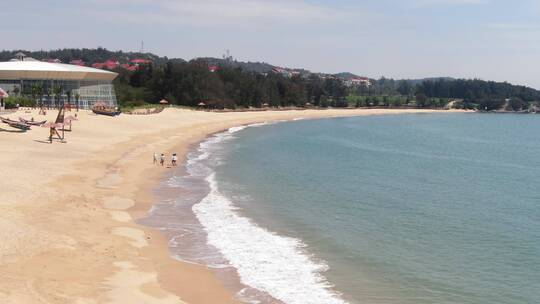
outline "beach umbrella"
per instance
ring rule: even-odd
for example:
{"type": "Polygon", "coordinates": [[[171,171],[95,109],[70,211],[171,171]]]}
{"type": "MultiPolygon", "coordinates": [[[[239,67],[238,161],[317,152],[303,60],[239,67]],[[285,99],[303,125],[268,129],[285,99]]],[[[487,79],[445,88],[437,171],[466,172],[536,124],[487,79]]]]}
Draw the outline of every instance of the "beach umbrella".
{"type": "Polygon", "coordinates": [[[203,102],[201,102],[197,105],[203,107],[207,105],[203,102]]]}
{"type": "Polygon", "coordinates": [[[41,125],[41,127],[46,128],[60,128],[64,125],[60,123],[49,122],[49,121],[41,125]]]}
{"type": "Polygon", "coordinates": [[[94,108],[104,108],[108,107],[108,104],[104,102],[100,101],[96,102],[91,106],[94,108]]]}
{"type": "Polygon", "coordinates": [[[161,104],[168,104],[169,102],[167,100],[163,99],[162,100],[158,102],[161,104]]]}
{"type": "Polygon", "coordinates": [[[0,98],[6,98],[10,96],[1,88],[0,89],[0,98]]]}

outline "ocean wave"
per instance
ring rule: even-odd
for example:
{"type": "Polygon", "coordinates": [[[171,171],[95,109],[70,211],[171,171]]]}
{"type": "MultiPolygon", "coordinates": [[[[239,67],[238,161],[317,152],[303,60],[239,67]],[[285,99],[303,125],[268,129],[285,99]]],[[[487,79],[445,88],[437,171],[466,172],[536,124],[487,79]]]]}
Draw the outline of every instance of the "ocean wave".
{"type": "Polygon", "coordinates": [[[249,219],[238,214],[238,209],[227,197],[220,193],[215,177],[215,173],[211,173],[206,179],[211,189],[209,194],[199,203],[193,206],[193,211],[207,233],[208,243],[218,249],[237,271],[242,282],[248,286],[267,293],[279,300],[289,304],[310,304],[314,303],[337,304],[347,303],[338,294],[331,290],[332,286],[322,274],[329,268],[324,262],[314,260],[305,250],[305,245],[301,240],[276,234],[260,227],[249,219]]]}
{"type": "Polygon", "coordinates": [[[235,133],[242,130],[246,128],[248,126],[239,126],[237,127],[233,127],[229,128],[227,132],[231,134],[235,133]]]}
{"type": "MultiPolygon", "coordinates": [[[[287,304],[312,304],[316,303],[333,304],[342,304],[346,303],[337,293],[332,290],[332,286],[322,274],[329,269],[326,263],[314,259],[306,250],[306,246],[301,240],[276,234],[260,227],[251,220],[238,214],[238,209],[229,199],[219,192],[213,167],[220,164],[223,143],[236,137],[236,133],[250,127],[257,127],[273,124],[278,122],[263,122],[231,128],[224,132],[218,133],[201,143],[195,153],[190,154],[187,162],[188,174],[207,181],[211,191],[198,203],[193,206],[192,210],[205,231],[208,244],[216,249],[230,265],[236,269],[243,284],[267,294],[287,304]]],[[[258,303],[257,296],[251,296],[249,288],[239,292],[239,298],[251,303],[258,303]]],[[[227,267],[223,264],[213,261],[212,266],[221,267],[227,267]]]]}

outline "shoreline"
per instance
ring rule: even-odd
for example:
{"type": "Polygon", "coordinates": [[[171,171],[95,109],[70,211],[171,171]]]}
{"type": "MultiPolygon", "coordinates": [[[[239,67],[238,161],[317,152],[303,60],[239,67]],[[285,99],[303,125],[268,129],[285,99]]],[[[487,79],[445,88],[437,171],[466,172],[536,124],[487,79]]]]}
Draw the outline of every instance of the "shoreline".
{"type": "Polygon", "coordinates": [[[169,256],[168,242],[160,231],[137,224],[138,220],[146,216],[153,203],[152,192],[164,174],[162,170],[156,170],[151,161],[152,153],[162,151],[174,151],[185,164],[188,149],[211,135],[235,126],[267,121],[290,120],[301,117],[307,119],[369,115],[416,113],[449,113],[462,111],[382,110],[350,110],[213,113],[167,109],[162,113],[150,116],[127,116],[116,119],[91,115],[85,111],[80,112],[81,121],[74,124],[74,131],[67,135],[67,144],[44,144],[37,142],[49,132],[45,128],[36,128],[24,134],[0,132],[0,140],[9,143],[0,148],[1,159],[0,187],[9,190],[0,192],[0,209],[5,215],[0,221],[0,229],[4,242],[0,250],[0,267],[5,269],[0,276],[0,301],[7,303],[28,303],[45,300],[51,303],[120,303],[124,302],[181,303],[238,303],[207,268],[177,261],[169,256]]]}

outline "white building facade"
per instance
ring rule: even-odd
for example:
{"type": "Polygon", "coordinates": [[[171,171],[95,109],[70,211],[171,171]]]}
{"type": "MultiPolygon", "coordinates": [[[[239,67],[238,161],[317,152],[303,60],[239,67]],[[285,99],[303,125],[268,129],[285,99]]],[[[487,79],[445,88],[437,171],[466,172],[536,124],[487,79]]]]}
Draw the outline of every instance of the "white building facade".
{"type": "Polygon", "coordinates": [[[114,108],[117,104],[116,95],[112,81],[117,77],[117,73],[88,67],[58,63],[44,62],[29,58],[19,57],[21,58],[7,62],[0,62],[0,87],[11,96],[32,96],[39,104],[54,107],[61,103],[70,102],[75,105],[78,96],[78,106],[82,108],[89,108],[96,102],[104,102],[114,108]]]}

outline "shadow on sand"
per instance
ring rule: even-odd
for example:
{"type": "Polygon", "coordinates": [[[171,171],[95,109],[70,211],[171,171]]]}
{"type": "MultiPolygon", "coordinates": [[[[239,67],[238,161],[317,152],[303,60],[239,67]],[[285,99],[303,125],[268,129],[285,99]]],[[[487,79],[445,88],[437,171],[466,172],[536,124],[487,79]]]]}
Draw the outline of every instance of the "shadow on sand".
{"type": "Polygon", "coordinates": [[[24,133],[27,131],[25,130],[15,130],[0,128],[0,132],[13,133],[24,133]]]}

